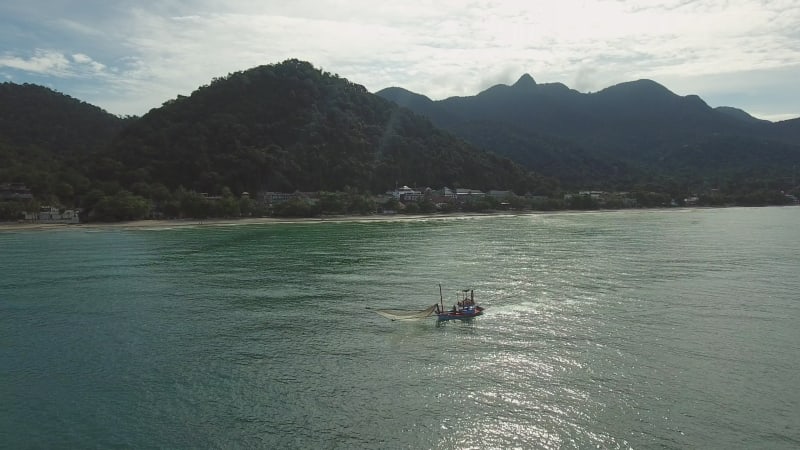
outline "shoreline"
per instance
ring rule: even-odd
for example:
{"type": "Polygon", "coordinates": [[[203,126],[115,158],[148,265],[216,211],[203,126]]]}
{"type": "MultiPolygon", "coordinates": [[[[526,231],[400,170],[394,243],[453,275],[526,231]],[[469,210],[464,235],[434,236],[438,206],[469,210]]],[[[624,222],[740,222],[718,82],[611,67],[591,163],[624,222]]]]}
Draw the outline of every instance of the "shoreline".
{"type": "Polygon", "coordinates": [[[250,225],[279,224],[335,223],[346,222],[390,222],[427,220],[465,219],[487,217],[492,217],[587,213],[595,213],[629,211],[691,211],[724,208],[726,207],[677,207],[673,208],[606,209],[592,210],[519,211],[500,211],[481,213],[416,214],[412,215],[397,214],[387,215],[334,215],[318,217],[300,218],[280,218],[270,217],[225,219],[219,218],[201,220],[195,219],[149,219],[121,222],[65,223],[44,223],[0,222],[0,232],[64,230],[88,230],[119,229],[123,230],[166,229],[200,227],[212,227],[250,225]]]}
{"type": "Polygon", "coordinates": [[[425,219],[449,219],[504,216],[514,216],[547,213],[543,211],[525,212],[460,213],[454,214],[374,215],[335,215],[319,217],[299,218],[280,218],[270,217],[223,219],[219,218],[198,220],[199,219],[149,219],[120,222],[58,223],[0,222],[0,232],[25,231],[37,231],[79,229],[93,230],[112,229],[161,229],[218,226],[260,225],[267,224],[362,222],[380,222],[407,221],[425,219]]]}

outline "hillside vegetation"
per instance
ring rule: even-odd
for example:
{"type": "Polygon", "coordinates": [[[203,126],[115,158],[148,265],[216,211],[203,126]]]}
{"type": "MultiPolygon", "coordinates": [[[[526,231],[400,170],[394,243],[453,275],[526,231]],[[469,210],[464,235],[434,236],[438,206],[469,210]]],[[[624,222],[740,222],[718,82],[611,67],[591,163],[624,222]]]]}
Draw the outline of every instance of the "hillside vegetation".
{"type": "Polygon", "coordinates": [[[97,107],[41,86],[26,84],[20,85],[6,82],[0,84],[0,182],[17,182],[24,183],[43,199],[73,203],[75,196],[87,193],[92,185],[85,168],[107,150],[109,144],[130,119],[123,119],[108,113],[97,107]]]}
{"type": "Polygon", "coordinates": [[[530,169],[556,177],[568,188],[597,188],[627,190],[648,186],[676,195],[684,195],[688,192],[754,182],[774,188],[790,190],[794,167],[800,163],[800,119],[776,123],[756,119],[736,108],[711,108],[698,96],[678,96],[653,80],[641,80],[619,84],[595,93],[580,93],[561,84],[537,84],[528,74],[513,85],[497,85],[473,96],[434,101],[401,88],[388,88],[377,94],[430,118],[435,124],[482,148],[507,156],[530,169]]]}
{"type": "MultiPolygon", "coordinates": [[[[127,220],[154,214],[167,217],[237,216],[255,214],[309,215],[324,212],[368,212],[377,209],[372,195],[403,185],[509,191],[529,198],[509,197],[503,207],[580,208],[671,205],[699,195],[703,204],[782,204],[792,200],[783,193],[798,193],[796,171],[800,161],[800,119],[775,123],[759,120],[736,108],[711,108],[697,96],[679,96],[649,79],[623,83],[592,94],[579,93],[559,83],[539,84],[527,74],[512,86],[496,85],[474,96],[434,101],[401,88],[391,88],[372,95],[362,86],[317,68],[307,62],[293,59],[229,74],[163,104],[141,117],[117,117],[86,103],[41,86],[0,83],[0,183],[29,186],[33,199],[0,202],[0,219],[13,219],[42,205],[82,208],[84,220],[127,220]],[[310,203],[300,195],[268,212],[261,201],[265,192],[317,193],[310,203]],[[588,196],[564,196],[565,191],[588,190],[614,191],[599,202],[588,196]]],[[[409,205],[408,211],[431,211],[438,208],[429,196],[423,203],[409,205]]],[[[500,206],[499,199],[462,206],[476,210],[500,206]]],[[[391,210],[402,207],[396,200],[382,206],[391,210]]]]}
{"type": "MultiPolygon", "coordinates": [[[[120,118],[41,86],[3,84],[0,101],[4,107],[0,121],[0,154],[6,162],[0,169],[0,182],[23,182],[31,188],[39,202],[81,207],[94,219],[121,220],[143,216],[151,203],[171,215],[198,214],[199,193],[228,198],[247,192],[256,195],[261,192],[330,191],[369,194],[383,192],[399,184],[514,190],[519,193],[555,194],[559,182],[532,172],[506,158],[477,148],[432,125],[429,120],[366,91],[364,87],[295,59],[278,64],[261,66],[213,80],[187,96],[179,96],[139,118],[120,118]]],[[[237,206],[201,214],[237,215],[243,209],[237,206]]]]}
{"type": "Polygon", "coordinates": [[[545,181],[507,159],[475,148],[432,125],[428,120],[366,91],[364,87],[318,69],[306,62],[291,60],[280,64],[258,67],[217,79],[186,97],[180,97],[147,114],[120,134],[111,146],[111,155],[121,163],[120,171],[112,176],[126,183],[159,182],[170,188],[181,186],[207,192],[219,192],[225,185],[235,192],[267,190],[278,191],[339,191],[346,187],[381,193],[398,183],[428,186],[466,186],[481,189],[514,189],[521,192],[553,189],[545,181]]]}

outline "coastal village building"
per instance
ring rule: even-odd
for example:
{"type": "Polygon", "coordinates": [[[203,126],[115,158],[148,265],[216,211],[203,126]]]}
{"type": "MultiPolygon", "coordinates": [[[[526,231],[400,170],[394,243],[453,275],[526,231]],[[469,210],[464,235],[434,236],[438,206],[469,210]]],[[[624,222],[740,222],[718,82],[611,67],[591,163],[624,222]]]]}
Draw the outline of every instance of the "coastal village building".
{"type": "Polygon", "coordinates": [[[396,199],[403,201],[416,201],[423,198],[424,194],[420,191],[409,187],[404,185],[400,188],[397,188],[393,191],[386,192],[389,193],[396,199]]]}
{"type": "Polygon", "coordinates": [[[579,191],[577,194],[573,193],[568,193],[564,194],[564,200],[568,201],[574,198],[579,197],[588,198],[595,202],[598,206],[603,207],[607,205],[618,205],[625,208],[632,208],[637,206],[637,202],[635,198],[630,197],[630,193],[626,192],[588,191],[579,191]]]}
{"type": "Polygon", "coordinates": [[[487,195],[482,191],[473,189],[461,188],[456,188],[456,197],[459,202],[463,202],[470,198],[475,198],[484,197],[487,195]]]}
{"type": "Polygon", "coordinates": [[[24,219],[29,222],[36,223],[56,223],[75,224],[80,223],[79,214],[80,210],[66,209],[62,210],[58,208],[50,206],[42,206],[38,212],[30,213],[28,212],[24,213],[24,219]]]}
{"type": "MultiPolygon", "coordinates": [[[[435,203],[459,203],[464,202],[471,198],[479,198],[487,195],[485,192],[473,189],[461,188],[451,189],[447,187],[435,191],[428,187],[423,189],[417,188],[411,188],[407,186],[403,186],[392,191],[387,191],[385,195],[389,195],[402,202],[415,202],[428,198],[435,203]]],[[[511,191],[497,191],[496,192],[508,193],[511,191]]]]}
{"type": "Polygon", "coordinates": [[[602,191],[581,191],[580,190],[579,195],[583,196],[587,196],[591,198],[593,200],[601,200],[606,194],[606,192],[602,191]]]}
{"type": "MultiPolygon", "coordinates": [[[[80,209],[60,209],[56,207],[48,206],[41,206],[39,211],[29,212],[21,212],[19,218],[27,222],[36,223],[58,223],[75,224],[80,223],[79,213],[80,209]]],[[[0,183],[0,201],[5,202],[23,202],[35,199],[32,192],[24,183],[8,182],[0,183]]]]}

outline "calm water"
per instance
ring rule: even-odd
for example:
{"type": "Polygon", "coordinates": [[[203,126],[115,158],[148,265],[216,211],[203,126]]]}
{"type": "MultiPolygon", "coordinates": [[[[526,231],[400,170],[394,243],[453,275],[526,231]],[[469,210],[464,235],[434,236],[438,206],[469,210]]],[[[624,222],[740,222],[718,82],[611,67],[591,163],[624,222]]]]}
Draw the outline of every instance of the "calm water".
{"type": "Polygon", "coordinates": [[[800,207],[781,208],[608,212],[427,220],[403,222],[281,224],[151,230],[77,230],[0,233],[0,446],[7,448],[589,448],[800,448],[800,207]],[[470,323],[390,322],[367,308],[422,309],[439,300],[438,282],[444,285],[446,302],[453,303],[456,289],[471,287],[488,312],[470,323]]]}

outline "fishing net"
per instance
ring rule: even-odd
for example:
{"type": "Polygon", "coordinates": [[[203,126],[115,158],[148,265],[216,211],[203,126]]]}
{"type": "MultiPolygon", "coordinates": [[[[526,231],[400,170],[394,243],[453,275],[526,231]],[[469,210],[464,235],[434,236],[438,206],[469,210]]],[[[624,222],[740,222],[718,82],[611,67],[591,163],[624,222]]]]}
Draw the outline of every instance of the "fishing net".
{"type": "Polygon", "coordinates": [[[417,320],[426,318],[433,314],[437,305],[435,304],[424,310],[416,311],[389,309],[385,309],[373,310],[378,314],[392,320],[417,320]]]}

